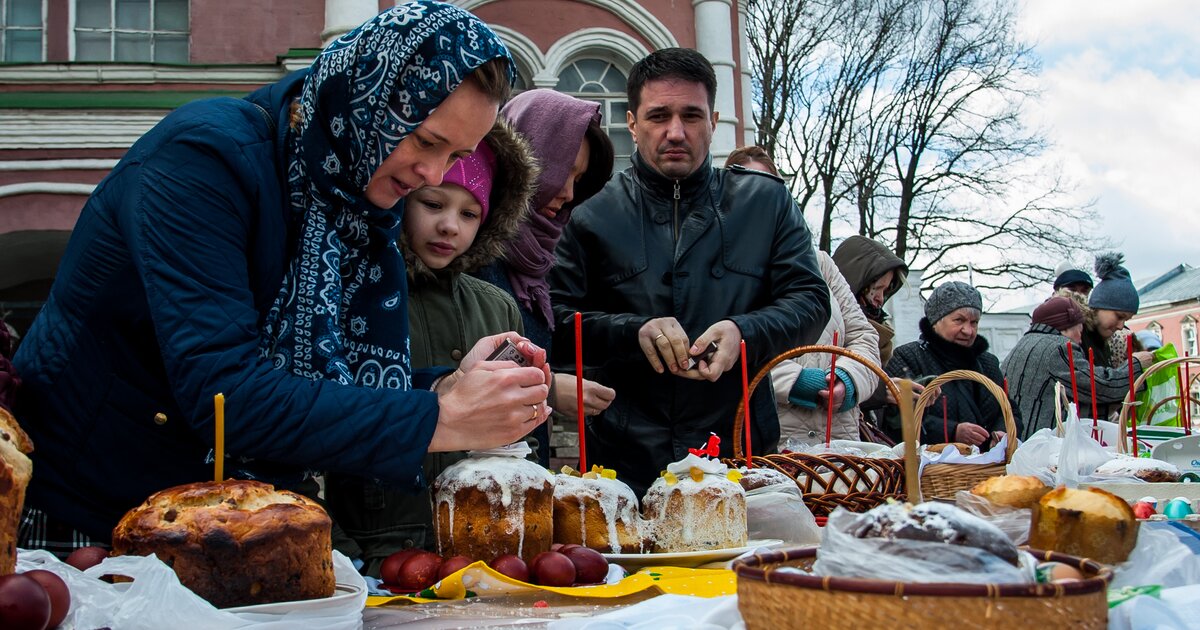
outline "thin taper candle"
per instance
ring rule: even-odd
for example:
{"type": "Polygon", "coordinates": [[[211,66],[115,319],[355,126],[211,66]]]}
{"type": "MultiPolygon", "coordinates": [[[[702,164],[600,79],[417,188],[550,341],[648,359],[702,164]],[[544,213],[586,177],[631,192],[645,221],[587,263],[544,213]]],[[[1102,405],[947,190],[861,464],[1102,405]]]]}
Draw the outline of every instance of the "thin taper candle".
{"type": "Polygon", "coordinates": [[[214,398],[215,438],[214,461],[214,478],[217,483],[223,481],[224,445],[224,405],[225,399],[222,393],[217,393],[214,398]]]}
{"type": "MultiPolygon", "coordinates": [[[[827,386],[828,386],[826,439],[826,447],[829,448],[831,441],[833,406],[833,393],[836,376],[835,373],[837,354],[833,354],[831,360],[830,373],[827,386]]],[[[834,330],[832,338],[832,345],[837,346],[838,342],[838,332],[834,330]]]]}
{"type": "Polygon", "coordinates": [[[1137,421],[1138,423],[1136,400],[1135,378],[1134,365],[1134,349],[1132,343],[1127,343],[1127,350],[1129,379],[1130,423],[1133,446],[1133,456],[1137,458],[1139,450],[1137,436],[1137,421]]]}
{"type": "Polygon", "coordinates": [[[1075,404],[1077,417],[1079,416],[1079,400],[1077,387],[1076,374],[1073,358],[1073,353],[1072,344],[1069,340],[1066,344],[1067,354],[1067,359],[1069,366],[1072,390],[1072,400],[1075,404]]]}
{"type": "Polygon", "coordinates": [[[1088,354],[1089,372],[1091,392],[1091,402],[1093,425],[1092,433],[1095,440],[1100,441],[1100,437],[1098,425],[1098,409],[1096,393],[1095,367],[1094,360],[1094,348],[1088,348],[1088,354]]]}
{"type": "Polygon", "coordinates": [[[740,342],[740,352],[742,383],[744,406],[744,433],[746,461],[747,468],[753,468],[751,442],[751,421],[748,379],[747,354],[745,339],[740,342]]]}
{"type": "Polygon", "coordinates": [[[576,312],[574,316],[575,340],[576,390],[577,395],[578,423],[578,444],[580,460],[579,464],[581,473],[587,472],[585,434],[586,430],[583,386],[582,331],[582,317],[580,312],[576,312]]]}

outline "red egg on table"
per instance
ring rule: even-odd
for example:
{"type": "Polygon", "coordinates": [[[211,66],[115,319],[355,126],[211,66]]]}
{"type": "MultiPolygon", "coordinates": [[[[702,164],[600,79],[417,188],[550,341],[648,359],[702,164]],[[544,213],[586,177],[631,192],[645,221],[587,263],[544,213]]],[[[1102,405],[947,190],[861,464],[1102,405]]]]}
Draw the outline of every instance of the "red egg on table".
{"type": "Polygon", "coordinates": [[[99,564],[109,556],[109,551],[105,548],[94,546],[87,546],[75,550],[66,558],[65,562],[79,570],[83,571],[99,564]]]}
{"type": "Polygon", "coordinates": [[[421,551],[410,556],[399,569],[396,585],[405,592],[416,592],[424,589],[436,583],[438,574],[441,568],[443,561],[441,557],[434,553],[426,551],[421,551]]]}
{"type": "Polygon", "coordinates": [[[505,554],[494,558],[490,565],[496,571],[508,577],[524,582],[528,582],[530,577],[528,568],[525,562],[518,556],[511,554],[505,554]]]}
{"type": "Polygon", "coordinates": [[[603,582],[607,578],[609,566],[607,559],[597,551],[586,547],[577,546],[563,553],[572,562],[576,570],[576,582],[582,584],[595,584],[603,582]]]}
{"type": "Polygon", "coordinates": [[[535,557],[530,566],[530,571],[536,583],[544,586],[561,587],[571,586],[576,580],[576,567],[566,555],[555,551],[546,551],[535,557]]]}
{"type": "Polygon", "coordinates": [[[68,613],[71,605],[70,592],[64,580],[56,574],[50,571],[39,569],[24,572],[24,575],[37,581],[45,590],[50,598],[51,606],[51,615],[46,627],[53,628],[59,626],[68,613]]]}
{"type": "Polygon", "coordinates": [[[52,606],[50,597],[38,581],[23,574],[11,574],[0,577],[0,627],[10,630],[42,630],[46,628],[52,612],[52,606]]]}
{"type": "Polygon", "coordinates": [[[459,571],[475,562],[466,556],[458,555],[444,561],[438,574],[438,579],[441,580],[459,571]]]}

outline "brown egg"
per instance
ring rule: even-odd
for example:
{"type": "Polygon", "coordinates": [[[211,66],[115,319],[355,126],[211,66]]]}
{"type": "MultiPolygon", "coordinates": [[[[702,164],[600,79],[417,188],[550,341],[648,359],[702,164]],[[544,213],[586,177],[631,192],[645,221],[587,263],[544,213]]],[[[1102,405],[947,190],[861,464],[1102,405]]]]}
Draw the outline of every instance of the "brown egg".
{"type": "Polygon", "coordinates": [[[1059,562],[1046,562],[1038,565],[1037,569],[1038,581],[1045,583],[1057,583],[1082,580],[1084,576],[1079,570],[1069,565],[1059,562]]]}

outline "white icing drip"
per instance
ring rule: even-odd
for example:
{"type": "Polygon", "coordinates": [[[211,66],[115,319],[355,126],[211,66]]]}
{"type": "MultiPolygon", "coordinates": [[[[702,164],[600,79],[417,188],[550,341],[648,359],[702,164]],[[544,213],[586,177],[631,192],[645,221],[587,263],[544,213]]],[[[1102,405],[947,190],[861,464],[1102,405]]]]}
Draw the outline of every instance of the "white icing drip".
{"type": "Polygon", "coordinates": [[[647,518],[651,521],[650,528],[660,549],[675,551],[697,550],[744,544],[747,532],[745,513],[745,492],[740,485],[721,476],[705,475],[698,483],[689,476],[678,476],[675,484],[668,485],[663,477],[653,482],[644,499],[647,518]],[[683,507],[681,512],[667,512],[670,498],[676,494],[680,496],[683,507]],[[694,495],[706,490],[708,496],[698,500],[694,495]]]}
{"type": "Polygon", "coordinates": [[[1139,471],[1163,471],[1176,476],[1181,474],[1180,470],[1170,462],[1149,458],[1136,458],[1119,455],[1096,468],[1095,473],[1105,475],[1120,475],[1124,474],[1131,475],[1139,471]]]}
{"type": "Polygon", "coordinates": [[[719,475],[723,476],[728,472],[728,468],[717,459],[702,458],[694,454],[689,453],[685,458],[677,462],[673,462],[666,467],[668,471],[678,476],[689,474],[692,468],[698,468],[707,475],[719,475]]]}
{"type": "Polygon", "coordinates": [[[505,520],[509,534],[519,530],[518,555],[523,552],[525,499],[526,491],[532,489],[540,491],[553,483],[553,476],[545,469],[533,462],[515,457],[480,454],[458,461],[441,473],[434,484],[434,494],[437,505],[446,504],[448,509],[450,544],[454,544],[454,528],[455,494],[462,489],[472,488],[486,495],[494,518],[505,520]],[[513,493],[520,495],[522,499],[513,507],[513,493]]]}
{"type": "Polygon", "coordinates": [[[620,553],[621,547],[618,531],[618,521],[637,532],[640,527],[637,509],[638,502],[636,496],[628,485],[618,480],[601,477],[589,479],[567,475],[558,475],[555,479],[555,499],[559,500],[569,497],[576,497],[579,504],[582,541],[587,542],[587,535],[585,513],[585,499],[591,499],[598,504],[605,519],[609,545],[613,553],[620,553]]]}

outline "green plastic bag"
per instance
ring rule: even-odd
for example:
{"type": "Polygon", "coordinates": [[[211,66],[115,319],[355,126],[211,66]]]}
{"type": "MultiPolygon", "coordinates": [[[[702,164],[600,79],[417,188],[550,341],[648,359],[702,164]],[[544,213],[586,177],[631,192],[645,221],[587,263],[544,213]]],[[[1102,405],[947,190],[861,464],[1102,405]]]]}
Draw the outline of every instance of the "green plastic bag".
{"type": "MultiPolygon", "coordinates": [[[[1138,394],[1139,404],[1137,408],[1139,424],[1182,426],[1180,415],[1181,408],[1178,399],[1181,388],[1180,379],[1177,370],[1165,369],[1153,373],[1146,380],[1144,390],[1138,394]],[[1150,409],[1160,402],[1171,399],[1160,406],[1151,418],[1146,417],[1150,409]]],[[[1155,363],[1176,358],[1180,356],[1173,345],[1169,343],[1153,352],[1155,363]]]]}

